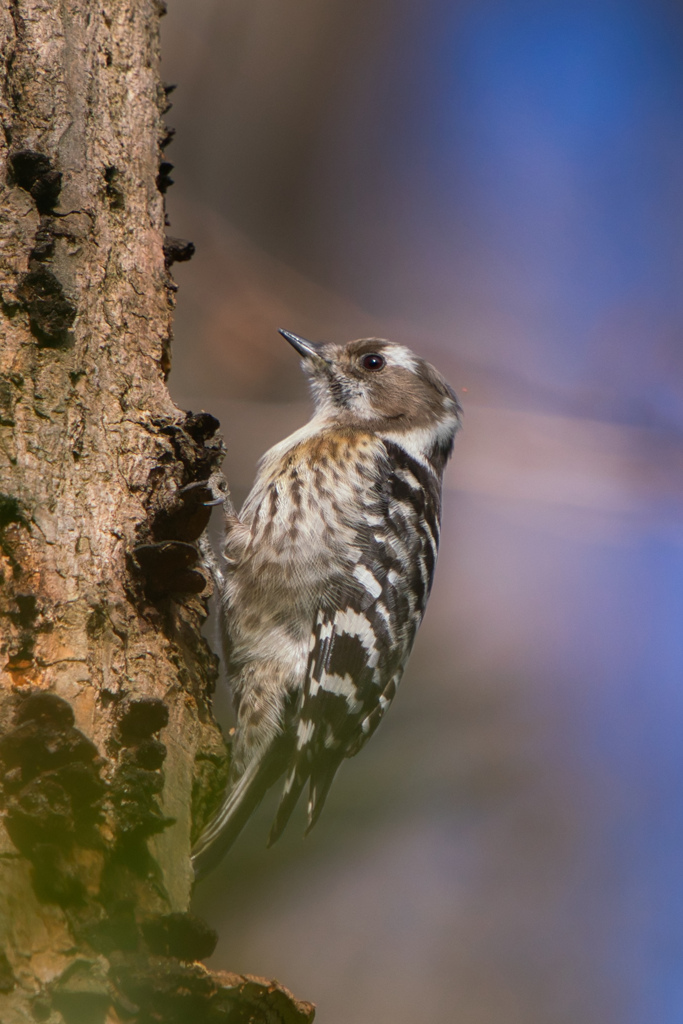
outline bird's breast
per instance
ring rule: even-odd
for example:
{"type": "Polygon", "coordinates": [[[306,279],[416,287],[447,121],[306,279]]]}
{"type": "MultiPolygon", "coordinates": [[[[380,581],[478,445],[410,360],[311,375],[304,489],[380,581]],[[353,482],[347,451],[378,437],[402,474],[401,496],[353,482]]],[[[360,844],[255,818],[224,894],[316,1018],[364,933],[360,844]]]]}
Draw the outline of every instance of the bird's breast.
{"type": "Polygon", "coordinates": [[[371,435],[358,432],[327,431],[304,440],[274,459],[265,458],[259,476],[243,510],[243,519],[251,526],[251,551],[255,556],[274,557],[290,562],[296,567],[328,563],[329,559],[357,541],[357,529],[369,505],[376,501],[376,486],[381,443],[371,435]]]}

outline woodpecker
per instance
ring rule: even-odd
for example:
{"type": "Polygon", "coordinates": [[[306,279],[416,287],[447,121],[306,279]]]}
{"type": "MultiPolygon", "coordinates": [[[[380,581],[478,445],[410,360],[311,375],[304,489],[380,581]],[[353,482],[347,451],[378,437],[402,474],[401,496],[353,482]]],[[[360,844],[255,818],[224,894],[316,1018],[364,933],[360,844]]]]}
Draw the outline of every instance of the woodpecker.
{"type": "Polygon", "coordinates": [[[377,727],[395,695],[428,600],[439,544],[442,473],[452,450],[461,410],[454,392],[434,367],[402,345],[372,337],[343,344],[314,343],[283,330],[279,331],[300,355],[316,403],[312,420],[263,455],[253,487],[239,515],[226,504],[223,566],[210,556],[219,594],[222,641],[236,716],[230,777],[223,805],[196,842],[192,857],[197,878],[211,869],[232,844],[267,790],[284,775],[284,788],[269,838],[269,845],[280,836],[307,782],[308,786],[308,832],[317,821],[340,762],[358,752],[377,727]]]}

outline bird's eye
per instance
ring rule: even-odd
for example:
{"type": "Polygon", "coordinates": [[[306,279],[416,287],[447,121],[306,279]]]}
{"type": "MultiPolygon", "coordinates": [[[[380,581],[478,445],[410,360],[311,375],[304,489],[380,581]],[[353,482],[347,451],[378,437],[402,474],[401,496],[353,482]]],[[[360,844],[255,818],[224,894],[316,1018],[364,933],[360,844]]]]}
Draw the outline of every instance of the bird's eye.
{"type": "Polygon", "coordinates": [[[376,353],[371,353],[364,355],[361,361],[362,367],[367,370],[376,371],[381,370],[386,364],[386,360],[380,355],[376,353]]]}

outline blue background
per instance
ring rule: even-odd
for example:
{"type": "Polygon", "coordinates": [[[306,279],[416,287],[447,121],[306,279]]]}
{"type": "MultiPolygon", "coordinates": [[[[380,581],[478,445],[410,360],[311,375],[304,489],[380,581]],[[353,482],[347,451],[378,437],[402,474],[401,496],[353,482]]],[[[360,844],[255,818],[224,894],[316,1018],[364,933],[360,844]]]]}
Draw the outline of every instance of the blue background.
{"type": "Polygon", "coordinates": [[[436,363],[462,395],[466,424],[447,473],[442,550],[432,602],[399,697],[372,743],[341,771],[320,822],[304,844],[298,820],[273,850],[263,849],[272,807],[266,806],[224,864],[197,891],[196,908],[222,932],[215,966],[274,976],[317,1004],[324,1024],[412,1024],[419,1019],[484,1024],[678,1024],[683,1018],[683,314],[682,310],[683,18],[678,4],[662,2],[488,2],[202,0],[172,4],[164,28],[164,73],[179,85],[168,121],[177,128],[170,231],[196,240],[196,259],[175,271],[180,287],[171,387],[180,404],[219,414],[230,444],[226,470],[237,498],[245,496],[258,454],[307,418],[305,384],[276,327],[335,340],[378,334],[409,344],[436,363]]]}

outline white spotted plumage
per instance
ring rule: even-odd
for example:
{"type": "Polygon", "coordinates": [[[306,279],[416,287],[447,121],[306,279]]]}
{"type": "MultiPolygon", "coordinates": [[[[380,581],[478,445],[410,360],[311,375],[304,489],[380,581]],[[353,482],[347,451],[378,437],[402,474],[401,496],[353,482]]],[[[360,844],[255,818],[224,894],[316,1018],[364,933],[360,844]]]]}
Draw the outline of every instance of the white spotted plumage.
{"type": "Polygon", "coordinates": [[[300,354],[311,380],[316,409],[312,421],[270,450],[261,460],[257,478],[239,516],[226,513],[225,570],[217,573],[226,661],[237,718],[228,791],[222,807],[200,836],[192,855],[198,875],[208,870],[230,846],[268,788],[284,775],[284,788],[269,842],[281,835],[305,784],[309,784],[308,829],[316,822],[341,760],[356,753],[376,728],[395,694],[429,596],[439,540],[441,479],[460,419],[456,396],[435,369],[406,348],[381,339],[364,339],[343,345],[313,343],[281,331],[300,354]]]}

